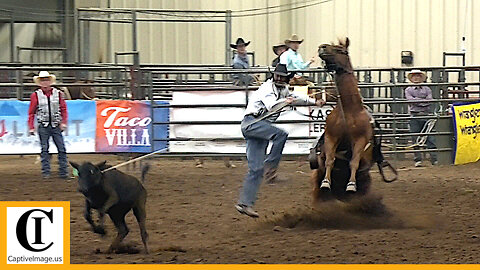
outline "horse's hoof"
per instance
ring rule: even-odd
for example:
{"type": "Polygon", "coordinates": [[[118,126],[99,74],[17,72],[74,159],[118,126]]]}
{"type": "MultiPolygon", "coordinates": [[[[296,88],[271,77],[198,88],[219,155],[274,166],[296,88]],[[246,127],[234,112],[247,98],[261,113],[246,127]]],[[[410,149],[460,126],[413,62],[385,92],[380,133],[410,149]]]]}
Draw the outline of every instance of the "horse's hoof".
{"type": "Polygon", "coordinates": [[[331,185],[329,180],[325,179],[324,179],[321,184],[320,189],[325,191],[329,191],[331,189],[331,185]]]}
{"type": "Polygon", "coordinates": [[[346,189],[346,193],[347,192],[355,193],[357,191],[356,188],[356,183],[354,182],[348,182],[346,189]]]}

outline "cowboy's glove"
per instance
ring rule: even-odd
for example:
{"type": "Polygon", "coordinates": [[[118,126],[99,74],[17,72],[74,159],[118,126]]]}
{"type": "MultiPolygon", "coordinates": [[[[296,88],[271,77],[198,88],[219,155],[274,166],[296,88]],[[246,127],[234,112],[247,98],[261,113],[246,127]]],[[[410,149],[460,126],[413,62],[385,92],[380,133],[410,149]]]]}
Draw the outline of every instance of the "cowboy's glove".
{"type": "Polygon", "coordinates": [[[323,107],[321,106],[325,105],[326,102],[322,99],[317,99],[315,103],[317,105],[315,106],[323,107]]]}

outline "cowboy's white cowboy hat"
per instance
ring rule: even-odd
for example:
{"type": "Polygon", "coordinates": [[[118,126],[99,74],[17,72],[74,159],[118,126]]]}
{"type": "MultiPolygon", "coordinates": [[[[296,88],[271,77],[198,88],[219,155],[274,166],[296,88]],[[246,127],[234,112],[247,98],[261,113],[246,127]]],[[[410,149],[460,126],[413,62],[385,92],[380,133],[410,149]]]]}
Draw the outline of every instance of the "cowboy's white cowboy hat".
{"type": "Polygon", "coordinates": [[[285,42],[285,44],[287,44],[291,42],[296,42],[301,43],[305,40],[303,39],[299,40],[298,36],[295,34],[293,34],[290,39],[286,39],[285,42]]]}
{"type": "Polygon", "coordinates": [[[50,80],[52,84],[55,83],[56,79],[56,76],[52,74],[51,74],[47,71],[40,71],[38,76],[34,76],[33,79],[36,84],[39,84],[39,80],[42,78],[50,78],[50,80]]]}
{"type": "Polygon", "coordinates": [[[415,74],[421,74],[422,76],[421,82],[422,80],[422,82],[426,80],[427,76],[426,73],[418,69],[414,69],[412,70],[407,74],[407,78],[411,81],[412,81],[412,76],[415,74]]]}

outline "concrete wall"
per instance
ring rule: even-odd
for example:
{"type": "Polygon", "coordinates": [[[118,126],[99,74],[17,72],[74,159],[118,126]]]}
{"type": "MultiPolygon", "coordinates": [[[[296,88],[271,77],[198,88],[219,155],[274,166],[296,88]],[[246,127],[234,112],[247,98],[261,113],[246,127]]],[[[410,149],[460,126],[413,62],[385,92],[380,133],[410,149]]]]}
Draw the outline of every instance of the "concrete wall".
{"type": "MultiPolygon", "coordinates": [[[[414,52],[414,62],[415,66],[441,65],[443,51],[453,52],[461,50],[461,36],[466,35],[467,65],[479,64],[480,56],[480,34],[473,28],[475,24],[480,24],[480,16],[473,16],[475,11],[480,9],[480,1],[465,0],[282,0],[175,0],[111,0],[111,7],[122,8],[177,9],[194,10],[233,10],[232,42],[239,36],[252,41],[248,49],[255,52],[257,64],[268,65],[274,57],[270,46],[279,41],[283,41],[294,32],[306,40],[299,49],[305,60],[315,55],[319,44],[335,41],[337,37],[348,36],[351,41],[351,58],[354,66],[369,67],[401,67],[401,50],[408,50],[414,52]],[[266,13],[258,16],[235,17],[253,12],[238,12],[238,10],[261,9],[252,13],[266,13]],[[282,5],[280,9],[292,9],[288,11],[278,13],[279,8],[265,9],[266,7],[282,5]]],[[[141,22],[138,26],[138,43],[142,63],[175,64],[221,64],[225,62],[225,25],[221,23],[175,23],[141,22]]],[[[99,33],[92,33],[93,61],[107,61],[106,23],[92,23],[92,28],[99,33]]],[[[128,51],[132,49],[131,33],[131,24],[112,24],[112,51],[128,51]]],[[[97,6],[106,7],[107,1],[92,1],[78,1],[77,6],[97,6]]],[[[459,60],[452,58],[447,62],[451,65],[461,64],[459,60]]]]}

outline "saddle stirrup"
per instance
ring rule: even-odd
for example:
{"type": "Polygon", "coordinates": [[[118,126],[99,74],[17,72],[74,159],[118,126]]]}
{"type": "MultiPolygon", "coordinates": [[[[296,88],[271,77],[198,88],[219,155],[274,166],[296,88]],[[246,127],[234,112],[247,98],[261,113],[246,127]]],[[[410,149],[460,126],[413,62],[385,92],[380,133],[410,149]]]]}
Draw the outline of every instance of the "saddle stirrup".
{"type": "Polygon", "coordinates": [[[389,183],[397,180],[398,178],[398,174],[397,170],[387,161],[385,160],[380,163],[377,163],[378,169],[383,181],[387,183],[389,183]],[[384,169],[385,167],[389,169],[393,174],[393,178],[389,179],[386,178],[384,173],[384,169]]]}

